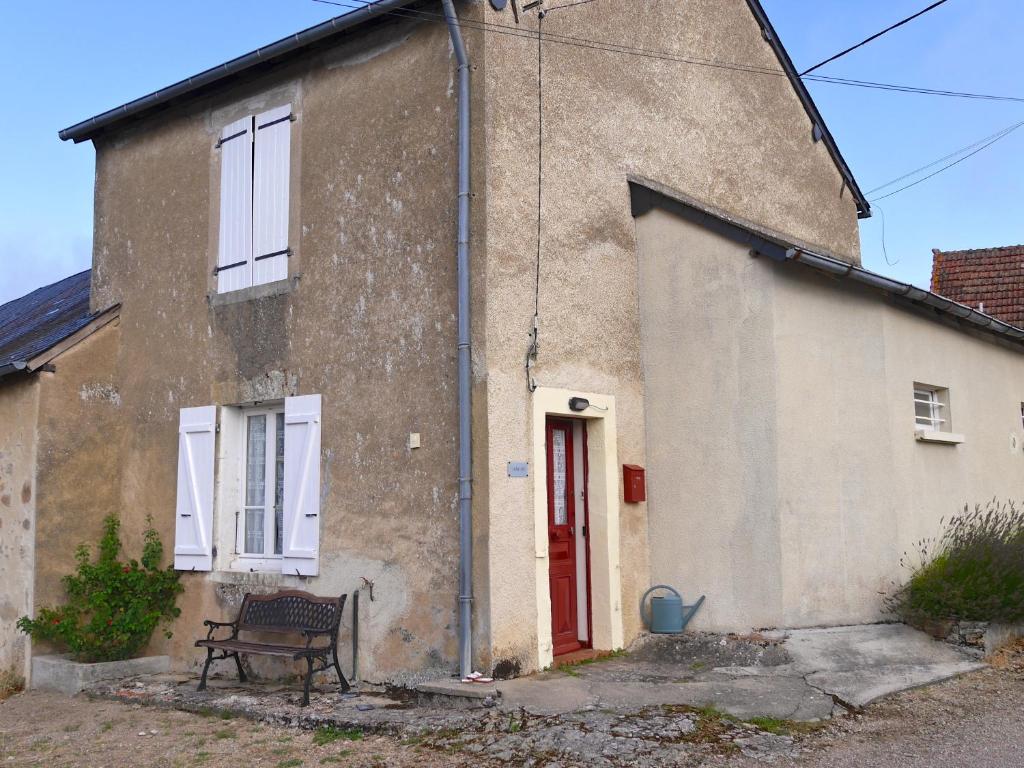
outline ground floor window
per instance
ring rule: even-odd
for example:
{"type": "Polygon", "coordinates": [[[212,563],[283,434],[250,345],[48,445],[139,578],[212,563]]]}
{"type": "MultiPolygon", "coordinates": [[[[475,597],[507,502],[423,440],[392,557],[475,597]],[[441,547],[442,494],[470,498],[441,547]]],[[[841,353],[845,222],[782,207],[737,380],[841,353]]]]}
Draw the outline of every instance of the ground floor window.
{"type": "Polygon", "coordinates": [[[283,408],[271,409],[245,409],[245,428],[244,510],[238,532],[238,550],[243,556],[280,557],[282,552],[285,445],[283,408]]]}

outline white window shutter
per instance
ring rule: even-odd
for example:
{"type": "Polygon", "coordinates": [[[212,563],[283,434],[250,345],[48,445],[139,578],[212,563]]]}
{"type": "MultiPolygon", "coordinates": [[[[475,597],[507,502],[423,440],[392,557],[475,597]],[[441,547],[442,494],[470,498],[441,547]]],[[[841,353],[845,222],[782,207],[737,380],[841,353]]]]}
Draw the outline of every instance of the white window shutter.
{"type": "Polygon", "coordinates": [[[320,461],[321,439],[321,395],[309,395],[285,399],[285,437],[283,517],[283,549],[282,572],[288,574],[317,575],[320,531],[320,461]]]}
{"type": "Polygon", "coordinates": [[[249,116],[232,123],[224,128],[218,143],[221,166],[221,197],[217,270],[218,293],[222,293],[249,287],[252,283],[252,216],[253,118],[249,116]]]}
{"type": "Polygon", "coordinates": [[[287,105],[256,115],[253,185],[253,285],[286,279],[288,275],[289,235],[289,207],[291,106],[287,105]]]}
{"type": "Polygon", "coordinates": [[[214,478],[216,406],[180,409],[174,566],[176,570],[212,571],[214,478]]]}

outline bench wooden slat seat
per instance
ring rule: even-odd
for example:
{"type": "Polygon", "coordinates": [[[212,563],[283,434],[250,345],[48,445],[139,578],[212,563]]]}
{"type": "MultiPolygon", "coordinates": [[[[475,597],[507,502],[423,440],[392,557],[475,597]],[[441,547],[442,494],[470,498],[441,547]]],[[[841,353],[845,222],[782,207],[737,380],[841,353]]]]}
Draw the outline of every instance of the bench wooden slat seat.
{"type": "Polygon", "coordinates": [[[304,685],[303,707],[308,705],[312,673],[335,668],[343,693],[351,688],[341,670],[337,654],[337,642],[340,623],[347,595],[335,598],[315,596],[299,590],[287,590],[267,595],[245,594],[237,619],[233,622],[205,621],[208,631],[207,637],[196,641],[195,646],[207,648],[207,656],[198,689],[205,690],[207,683],[207,675],[212,661],[231,658],[235,661],[240,681],[246,682],[247,678],[241,664],[241,655],[265,655],[307,660],[307,670],[304,685]],[[239,632],[280,634],[305,637],[305,645],[267,642],[255,639],[239,639],[239,632]],[[231,628],[231,636],[218,638],[214,635],[223,628],[231,628]]]}

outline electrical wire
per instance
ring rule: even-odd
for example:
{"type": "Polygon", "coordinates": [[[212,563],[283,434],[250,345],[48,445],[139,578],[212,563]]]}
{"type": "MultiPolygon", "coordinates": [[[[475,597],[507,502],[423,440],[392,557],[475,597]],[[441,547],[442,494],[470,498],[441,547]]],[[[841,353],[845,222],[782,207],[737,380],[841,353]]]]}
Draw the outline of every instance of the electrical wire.
{"type": "Polygon", "coordinates": [[[537,387],[532,375],[532,370],[536,362],[539,351],[539,327],[540,323],[539,302],[542,249],[543,162],[543,59],[542,54],[543,33],[542,29],[544,14],[539,12],[538,17],[536,37],[537,41],[537,87],[538,109],[537,168],[537,218],[535,280],[535,307],[530,344],[527,351],[526,362],[527,388],[532,393],[537,387]]]}
{"type": "Polygon", "coordinates": [[[1016,124],[1008,126],[974,143],[956,150],[924,166],[917,168],[868,191],[864,194],[872,194],[880,190],[898,183],[934,166],[953,158],[993,139],[1000,138],[1007,133],[1019,127],[1024,123],[1016,123],[1016,124]]]}
{"type": "MultiPolygon", "coordinates": [[[[962,157],[915,181],[877,198],[869,200],[873,205],[876,201],[883,200],[905,190],[909,189],[953,167],[975,155],[1009,135],[1024,125],[1024,120],[998,133],[980,146],[976,144],[977,148],[962,157]]],[[[885,184],[876,189],[885,188],[896,181],[885,184]]],[[[915,174],[911,172],[902,178],[915,174]]],[[[954,153],[946,158],[953,156],[960,153],[954,153]]],[[[936,163],[933,163],[926,167],[931,167],[936,163]]]]}
{"type": "Polygon", "coordinates": [[[819,68],[846,55],[897,28],[902,26],[941,5],[948,1],[946,0],[938,0],[922,10],[898,22],[854,45],[818,63],[800,73],[801,78],[802,77],[819,68]]]}
{"type": "MultiPolygon", "coordinates": [[[[680,55],[658,50],[640,48],[612,42],[594,40],[555,33],[545,32],[545,41],[550,43],[662,61],[670,61],[698,66],[779,77],[787,76],[785,70],[724,60],[680,55]]],[[[1024,103],[1024,97],[956,91],[878,82],[832,76],[810,75],[803,79],[810,81],[889,91],[936,96],[1024,103]]],[[[522,27],[465,19],[460,22],[465,28],[531,40],[536,38],[535,33],[522,27]]],[[[426,11],[405,8],[384,12],[380,15],[444,22],[443,16],[426,11]]],[[[367,7],[369,4],[355,4],[341,0],[311,0],[317,3],[356,10],[367,7]]]]}

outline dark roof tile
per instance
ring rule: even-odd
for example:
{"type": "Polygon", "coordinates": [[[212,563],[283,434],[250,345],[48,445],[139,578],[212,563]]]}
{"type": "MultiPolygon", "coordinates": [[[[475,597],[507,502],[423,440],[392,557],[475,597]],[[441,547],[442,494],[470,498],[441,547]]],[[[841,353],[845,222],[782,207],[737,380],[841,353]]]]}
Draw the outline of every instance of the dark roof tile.
{"type": "Polygon", "coordinates": [[[975,308],[983,307],[985,313],[1018,327],[1024,326],[1024,244],[1003,247],[954,251],[943,251],[933,248],[933,264],[931,286],[933,292],[975,308]]]}
{"type": "Polygon", "coordinates": [[[34,291],[22,297],[0,305],[0,370],[13,363],[27,362],[67,338],[86,325],[98,315],[89,312],[90,280],[90,269],[34,291]]]}

